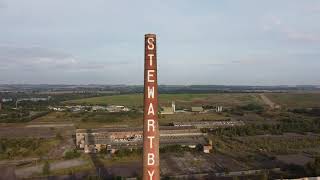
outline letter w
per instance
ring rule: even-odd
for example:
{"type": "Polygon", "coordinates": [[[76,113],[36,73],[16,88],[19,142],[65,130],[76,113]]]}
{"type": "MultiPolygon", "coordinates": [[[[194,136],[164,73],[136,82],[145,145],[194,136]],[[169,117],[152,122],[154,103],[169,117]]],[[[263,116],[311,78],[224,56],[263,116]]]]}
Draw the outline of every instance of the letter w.
{"type": "Polygon", "coordinates": [[[154,86],[151,87],[151,89],[148,85],[148,98],[154,98],[154,86]]]}

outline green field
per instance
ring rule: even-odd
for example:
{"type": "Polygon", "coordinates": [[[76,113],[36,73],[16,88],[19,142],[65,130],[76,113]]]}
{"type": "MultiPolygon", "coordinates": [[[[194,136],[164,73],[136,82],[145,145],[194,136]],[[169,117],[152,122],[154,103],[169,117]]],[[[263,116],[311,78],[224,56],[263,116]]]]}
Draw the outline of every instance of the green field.
{"type": "Polygon", "coordinates": [[[269,93],[271,94],[266,94],[267,97],[275,103],[280,105],[281,107],[290,108],[301,108],[316,107],[320,107],[320,93],[269,93]]]}
{"type": "MultiPolygon", "coordinates": [[[[170,105],[171,101],[175,101],[177,107],[186,108],[193,106],[210,105],[236,106],[241,105],[245,105],[251,103],[263,104],[263,103],[257,94],[241,93],[217,93],[213,94],[159,94],[159,101],[160,105],[165,106],[170,105]]],[[[87,98],[76,100],[66,101],[65,104],[74,104],[107,105],[122,105],[132,107],[142,107],[143,99],[142,94],[129,94],[127,95],[121,95],[105,96],[99,97],[87,98]]]]}

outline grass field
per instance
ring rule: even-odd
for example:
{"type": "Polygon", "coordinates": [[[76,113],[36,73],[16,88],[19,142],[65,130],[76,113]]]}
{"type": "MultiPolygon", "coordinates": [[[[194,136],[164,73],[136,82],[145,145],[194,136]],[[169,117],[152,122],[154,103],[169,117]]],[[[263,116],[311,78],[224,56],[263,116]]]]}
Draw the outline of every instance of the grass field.
{"type": "MultiPolygon", "coordinates": [[[[217,93],[213,94],[159,94],[159,101],[160,105],[164,106],[169,105],[171,101],[175,101],[177,107],[185,108],[190,106],[213,105],[234,106],[241,105],[245,105],[250,103],[254,103],[263,104],[262,100],[261,100],[257,94],[241,93],[217,93]]],[[[143,102],[143,98],[142,94],[131,94],[127,95],[121,95],[107,96],[88,98],[76,100],[68,101],[64,102],[67,104],[88,104],[95,105],[93,104],[106,105],[123,105],[131,107],[141,107],[143,102]]]]}
{"type": "Polygon", "coordinates": [[[320,107],[320,93],[269,93],[271,94],[266,94],[267,97],[275,103],[280,105],[281,107],[290,108],[301,108],[316,107],[320,107]]]}
{"type": "MultiPolygon", "coordinates": [[[[65,112],[67,113],[59,112],[52,112],[47,115],[32,121],[32,123],[68,123],[72,122],[76,128],[88,128],[111,127],[141,127],[142,125],[143,114],[139,113],[131,115],[129,114],[118,114],[103,112],[97,112],[93,113],[89,112],[83,113],[75,113],[65,112]]],[[[179,114],[165,115],[160,115],[159,120],[160,125],[168,125],[169,123],[176,122],[192,121],[211,120],[219,120],[230,119],[223,114],[210,113],[206,114],[195,114],[189,113],[191,114],[177,113],[179,114]]]]}

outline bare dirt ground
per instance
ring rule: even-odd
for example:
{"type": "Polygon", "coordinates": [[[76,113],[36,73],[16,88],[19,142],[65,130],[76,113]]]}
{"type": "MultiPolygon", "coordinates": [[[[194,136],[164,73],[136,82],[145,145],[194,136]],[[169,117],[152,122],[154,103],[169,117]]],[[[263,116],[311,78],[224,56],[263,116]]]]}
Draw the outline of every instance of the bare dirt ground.
{"type": "Polygon", "coordinates": [[[24,127],[0,127],[0,137],[3,138],[3,137],[8,138],[16,138],[27,137],[46,138],[50,138],[55,137],[55,132],[53,129],[47,128],[40,128],[32,127],[28,128],[24,127]]]}
{"type": "Polygon", "coordinates": [[[62,158],[64,154],[65,151],[68,150],[75,149],[76,147],[74,141],[72,137],[64,137],[64,139],[54,148],[52,148],[48,155],[50,156],[48,157],[61,158],[62,158]]]}
{"type": "Polygon", "coordinates": [[[13,165],[18,166],[26,164],[31,164],[31,163],[36,161],[40,159],[41,158],[23,158],[25,159],[11,160],[2,160],[0,161],[0,165],[13,165]]]}
{"type": "Polygon", "coordinates": [[[29,124],[21,126],[22,125],[14,125],[16,126],[10,125],[11,126],[1,124],[0,127],[0,138],[32,138],[30,137],[39,138],[51,138],[55,137],[57,132],[59,132],[63,135],[70,135],[74,134],[74,128],[73,124],[32,124],[34,125],[29,124]]]}

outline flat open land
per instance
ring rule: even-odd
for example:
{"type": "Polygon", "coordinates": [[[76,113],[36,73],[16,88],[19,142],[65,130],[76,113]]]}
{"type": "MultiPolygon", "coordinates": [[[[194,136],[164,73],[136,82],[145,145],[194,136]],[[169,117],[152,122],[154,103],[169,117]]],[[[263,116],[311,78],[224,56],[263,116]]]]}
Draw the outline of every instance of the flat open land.
{"type": "MultiPolygon", "coordinates": [[[[212,94],[159,94],[159,101],[160,105],[165,106],[170,105],[172,101],[175,101],[177,107],[185,107],[207,105],[216,105],[231,106],[244,105],[252,103],[264,104],[258,94],[242,93],[216,93],[212,94]]],[[[97,97],[80,99],[78,100],[66,101],[65,104],[87,104],[96,105],[94,104],[103,105],[122,105],[132,107],[141,107],[143,103],[143,94],[129,94],[127,95],[118,95],[97,97]]]]}
{"type": "MultiPolygon", "coordinates": [[[[26,127],[33,128],[38,127],[47,128],[53,127],[58,128],[73,129],[73,127],[80,128],[88,128],[115,127],[113,126],[122,127],[138,127],[142,126],[143,113],[138,113],[133,116],[129,116],[121,114],[115,114],[106,112],[96,113],[89,113],[91,112],[83,113],[80,117],[76,116],[80,113],[71,113],[51,112],[46,115],[36,119],[26,124],[26,127]],[[65,119],[65,121],[62,120],[65,119]]],[[[182,113],[177,114],[167,115],[161,115],[159,119],[160,125],[167,125],[170,123],[175,122],[196,121],[200,121],[204,120],[208,121],[215,120],[225,120],[230,118],[222,114],[210,113],[204,114],[182,113]]]]}
{"type": "Polygon", "coordinates": [[[265,94],[269,99],[275,103],[280,105],[281,107],[292,108],[301,108],[316,107],[320,107],[320,93],[267,93],[269,94],[265,94]]]}
{"type": "Polygon", "coordinates": [[[32,123],[36,123],[40,122],[42,123],[46,122],[51,123],[69,123],[76,119],[74,118],[70,118],[67,116],[67,112],[54,112],[50,113],[46,114],[48,115],[42,116],[33,120],[32,123]]]}

